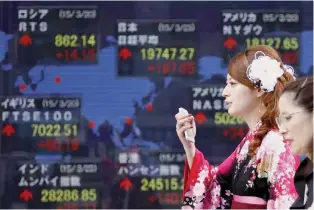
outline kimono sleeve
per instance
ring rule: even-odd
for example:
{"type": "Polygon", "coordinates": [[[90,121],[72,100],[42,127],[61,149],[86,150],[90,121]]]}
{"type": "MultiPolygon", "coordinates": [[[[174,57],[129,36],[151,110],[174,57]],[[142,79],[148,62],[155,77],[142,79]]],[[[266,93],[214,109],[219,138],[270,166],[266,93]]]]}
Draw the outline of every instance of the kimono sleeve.
{"type": "Polygon", "coordinates": [[[224,162],[217,167],[213,166],[205,159],[203,154],[198,150],[196,150],[191,169],[190,171],[187,161],[185,161],[184,176],[183,204],[182,209],[215,209],[219,207],[221,203],[221,195],[220,197],[221,187],[217,179],[219,175],[220,176],[229,175],[234,164],[236,160],[237,148],[224,162]]]}
{"type": "Polygon", "coordinates": [[[287,141],[282,141],[282,146],[274,147],[276,151],[273,152],[272,158],[271,171],[270,169],[268,180],[270,184],[269,186],[270,198],[267,203],[267,209],[289,209],[290,207],[298,197],[298,194],[294,185],[294,178],[295,174],[300,162],[298,156],[293,154],[290,147],[290,143],[287,141]]]}

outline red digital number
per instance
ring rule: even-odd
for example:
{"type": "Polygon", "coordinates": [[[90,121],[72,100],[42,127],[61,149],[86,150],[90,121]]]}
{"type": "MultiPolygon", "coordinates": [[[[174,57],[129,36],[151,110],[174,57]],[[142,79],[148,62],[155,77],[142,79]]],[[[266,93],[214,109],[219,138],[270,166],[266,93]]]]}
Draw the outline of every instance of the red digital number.
{"type": "Polygon", "coordinates": [[[294,51],[286,51],[288,52],[284,52],[282,56],[283,62],[291,65],[297,65],[298,63],[298,52],[294,51]]]}
{"type": "Polygon", "coordinates": [[[62,150],[63,147],[66,151],[70,152],[70,151],[74,152],[78,150],[79,146],[79,141],[76,139],[68,139],[64,140],[56,139],[46,139],[48,140],[40,141],[40,142],[38,146],[49,151],[61,152],[60,151],[62,150]]]}
{"type": "Polygon", "coordinates": [[[61,60],[71,61],[80,60],[86,60],[95,61],[96,59],[96,50],[93,48],[89,48],[91,49],[68,49],[61,51],[60,51],[56,53],[56,57],[61,60]]]}
{"type": "Polygon", "coordinates": [[[64,205],[57,206],[56,209],[78,209],[78,205],[74,204],[62,204],[64,205]]]}
{"type": "Polygon", "coordinates": [[[58,209],[96,209],[97,205],[96,207],[96,204],[83,204],[83,206],[80,206],[76,204],[62,204],[64,205],[60,205],[55,208],[58,209]]]}
{"type": "Polygon", "coordinates": [[[180,196],[178,192],[173,192],[169,193],[165,192],[163,193],[158,193],[158,198],[160,203],[174,205],[176,205],[180,203],[180,196]]]}
{"type": "Polygon", "coordinates": [[[226,128],[224,129],[223,130],[223,136],[224,136],[233,140],[241,140],[245,136],[248,131],[244,128],[226,128]]]}
{"type": "Polygon", "coordinates": [[[93,49],[86,49],[82,50],[82,60],[85,60],[87,58],[91,61],[95,61],[96,59],[96,53],[95,49],[91,48],[93,49]]]}
{"type": "Polygon", "coordinates": [[[181,62],[179,65],[179,73],[182,75],[191,75],[195,74],[195,62],[191,61],[187,61],[185,62],[181,62]]]}
{"type": "Polygon", "coordinates": [[[160,74],[167,75],[171,75],[177,73],[180,75],[191,75],[195,74],[196,71],[195,66],[195,62],[191,61],[187,61],[178,63],[174,61],[168,61],[170,62],[158,63],[155,65],[149,65],[148,67],[148,71],[152,72],[155,71],[160,74]]]}

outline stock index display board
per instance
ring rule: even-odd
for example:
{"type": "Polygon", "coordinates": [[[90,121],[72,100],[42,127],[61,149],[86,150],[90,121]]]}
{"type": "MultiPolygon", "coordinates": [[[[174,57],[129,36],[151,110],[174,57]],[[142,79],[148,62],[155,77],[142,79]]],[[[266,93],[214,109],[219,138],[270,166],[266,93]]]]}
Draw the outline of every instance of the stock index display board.
{"type": "Polygon", "coordinates": [[[70,154],[79,150],[79,145],[84,137],[80,130],[81,126],[81,120],[80,116],[81,110],[81,97],[68,96],[59,97],[49,96],[34,97],[28,96],[5,97],[1,100],[2,120],[2,135],[1,154],[8,154],[14,151],[21,149],[27,152],[34,152],[46,154],[49,153],[53,154],[66,153],[70,154]],[[14,136],[18,137],[16,141],[10,141],[7,139],[14,136]],[[34,140],[31,142],[27,141],[30,138],[34,140]]]}
{"type": "Polygon", "coordinates": [[[117,35],[119,63],[118,64],[118,76],[185,76],[192,77],[197,74],[197,65],[199,41],[199,31],[196,20],[119,20],[117,23],[117,35]]]}
{"type": "Polygon", "coordinates": [[[19,201],[23,201],[28,204],[29,208],[37,208],[74,209],[96,209],[101,207],[100,203],[102,179],[100,176],[102,168],[99,160],[90,159],[90,163],[82,162],[76,163],[72,161],[71,163],[49,163],[35,164],[32,162],[18,162],[15,167],[16,175],[15,179],[17,190],[17,192],[13,199],[19,201]]]}
{"type": "Polygon", "coordinates": [[[272,46],[281,53],[284,62],[294,67],[298,75],[307,75],[313,67],[313,53],[309,47],[313,36],[313,12],[307,9],[313,7],[312,3],[284,2],[280,3],[240,2],[232,7],[230,2],[93,2],[86,4],[75,2],[0,2],[0,111],[1,115],[0,164],[0,208],[37,209],[144,209],[181,208],[185,154],[176,134],[174,116],[180,107],[186,108],[195,118],[197,129],[196,145],[211,163],[218,164],[230,155],[239,142],[246,134],[248,129],[243,119],[229,115],[222,95],[227,73],[226,65],[232,56],[248,47],[260,44],[272,46]]]}
{"type": "Polygon", "coordinates": [[[97,63],[97,56],[99,44],[98,41],[98,28],[96,23],[98,19],[98,13],[97,6],[76,6],[72,7],[56,6],[47,6],[49,7],[32,5],[33,6],[19,6],[17,10],[18,24],[18,42],[17,57],[20,65],[33,65],[34,62],[38,62],[51,65],[52,63],[64,65],[70,63],[73,65],[74,63],[81,64],[93,64],[97,63]]]}
{"type": "Polygon", "coordinates": [[[298,32],[301,30],[301,21],[300,12],[295,10],[293,11],[272,10],[274,11],[267,10],[263,11],[259,10],[255,11],[243,10],[224,10],[222,13],[222,27],[224,38],[225,38],[224,45],[226,49],[225,62],[227,63],[237,52],[237,45],[241,46],[245,49],[253,46],[262,45],[267,45],[275,49],[282,54],[282,61],[296,68],[299,64],[299,57],[300,35],[298,32]]]}

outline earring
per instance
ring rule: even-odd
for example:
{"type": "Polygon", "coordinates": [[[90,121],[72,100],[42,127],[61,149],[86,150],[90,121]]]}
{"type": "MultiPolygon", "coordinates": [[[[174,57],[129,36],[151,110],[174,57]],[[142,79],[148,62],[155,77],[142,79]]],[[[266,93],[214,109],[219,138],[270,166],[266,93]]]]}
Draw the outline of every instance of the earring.
{"type": "Polygon", "coordinates": [[[258,110],[258,113],[261,113],[261,108],[262,104],[261,102],[258,110]]]}

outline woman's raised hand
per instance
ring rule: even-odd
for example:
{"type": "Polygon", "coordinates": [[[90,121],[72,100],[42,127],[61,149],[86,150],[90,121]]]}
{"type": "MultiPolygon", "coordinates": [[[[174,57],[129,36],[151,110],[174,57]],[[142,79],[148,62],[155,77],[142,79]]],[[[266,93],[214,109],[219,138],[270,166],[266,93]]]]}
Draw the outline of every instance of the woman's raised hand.
{"type": "Polygon", "coordinates": [[[176,127],[176,131],[179,138],[183,144],[186,144],[188,141],[185,136],[185,131],[187,131],[189,129],[193,130],[192,131],[192,136],[194,141],[196,134],[196,127],[195,123],[194,118],[191,114],[179,112],[175,115],[176,121],[177,119],[176,127]]]}

